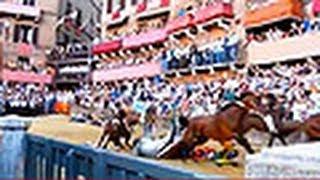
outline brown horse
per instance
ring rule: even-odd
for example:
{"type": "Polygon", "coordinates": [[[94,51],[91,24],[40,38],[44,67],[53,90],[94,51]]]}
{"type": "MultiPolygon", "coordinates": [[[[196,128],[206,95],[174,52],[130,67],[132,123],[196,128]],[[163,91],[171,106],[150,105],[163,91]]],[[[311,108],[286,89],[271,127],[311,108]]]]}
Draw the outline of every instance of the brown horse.
{"type": "Polygon", "coordinates": [[[104,125],[104,129],[102,134],[98,141],[97,147],[100,147],[107,148],[109,143],[113,142],[115,146],[119,146],[120,148],[125,149],[125,146],[121,143],[121,139],[124,138],[125,140],[125,145],[131,149],[132,149],[132,145],[128,142],[131,140],[131,134],[130,130],[132,126],[134,126],[138,124],[140,119],[140,115],[134,112],[129,110],[125,111],[124,110],[120,110],[118,116],[116,117],[117,123],[110,121],[104,125]],[[105,138],[108,138],[106,142],[103,144],[105,140],[105,138]]]}
{"type": "MultiPolygon", "coordinates": [[[[318,114],[313,116],[312,116],[304,121],[305,122],[300,122],[288,121],[282,122],[282,124],[278,129],[279,135],[280,133],[283,137],[287,137],[290,135],[294,133],[304,133],[307,137],[309,142],[310,141],[320,141],[320,114],[318,114]]],[[[269,146],[272,146],[275,139],[272,137],[269,142],[269,146]]]]}
{"type": "Polygon", "coordinates": [[[255,129],[259,131],[269,133],[269,129],[267,125],[264,121],[262,116],[255,112],[256,108],[256,104],[258,100],[254,94],[249,93],[244,95],[241,99],[242,104],[232,103],[222,109],[215,115],[207,117],[198,117],[191,119],[187,129],[183,136],[181,140],[168,151],[160,155],[159,154],[159,158],[171,159],[178,158],[185,158],[197,146],[205,143],[210,139],[216,140],[222,144],[234,139],[241,145],[250,153],[254,153],[254,151],[251,147],[248,141],[244,136],[246,133],[252,129],[255,129]]]}
{"type": "MultiPolygon", "coordinates": [[[[310,141],[316,140],[320,140],[320,114],[314,115],[302,122],[287,121],[290,119],[290,113],[287,109],[282,106],[280,100],[279,102],[275,95],[269,94],[266,96],[269,102],[268,107],[263,109],[267,109],[267,114],[271,114],[273,118],[273,122],[278,132],[277,134],[272,134],[271,138],[268,145],[270,148],[273,144],[275,139],[279,138],[283,145],[287,145],[287,143],[284,138],[294,133],[303,133],[307,136],[310,141]]],[[[262,110],[260,109],[260,111],[264,111],[262,110]]]]}

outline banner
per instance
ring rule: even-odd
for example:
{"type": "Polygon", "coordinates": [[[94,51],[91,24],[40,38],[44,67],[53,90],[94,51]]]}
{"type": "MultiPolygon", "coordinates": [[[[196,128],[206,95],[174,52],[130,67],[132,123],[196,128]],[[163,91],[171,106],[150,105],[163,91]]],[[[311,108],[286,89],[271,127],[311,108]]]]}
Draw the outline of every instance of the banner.
{"type": "Polygon", "coordinates": [[[33,83],[48,84],[52,83],[53,78],[52,75],[44,74],[37,74],[32,72],[14,71],[4,69],[2,73],[2,80],[5,81],[21,82],[26,83],[33,83]]]}
{"type": "Polygon", "coordinates": [[[158,61],[153,63],[147,63],[139,65],[126,66],[119,68],[103,70],[100,70],[93,72],[93,81],[98,82],[105,82],[117,80],[130,79],[138,78],[143,77],[150,77],[155,76],[161,74],[161,65],[158,61]]]}

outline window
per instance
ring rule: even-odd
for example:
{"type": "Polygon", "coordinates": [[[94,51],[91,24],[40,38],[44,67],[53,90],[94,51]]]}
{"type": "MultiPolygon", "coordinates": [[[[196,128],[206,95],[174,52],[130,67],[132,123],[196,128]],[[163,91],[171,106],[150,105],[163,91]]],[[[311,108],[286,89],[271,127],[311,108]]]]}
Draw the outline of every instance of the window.
{"type": "Polygon", "coordinates": [[[3,21],[5,22],[0,22],[0,36],[2,40],[7,41],[9,40],[10,36],[10,23],[7,21],[3,21]]]}
{"type": "Polygon", "coordinates": [[[120,10],[123,10],[125,7],[125,0],[120,0],[120,10]]]}
{"type": "Polygon", "coordinates": [[[112,10],[123,10],[125,8],[125,4],[126,0],[113,0],[112,5],[112,10]]]}
{"type": "Polygon", "coordinates": [[[38,28],[35,28],[31,26],[25,25],[16,25],[14,29],[14,33],[13,42],[18,43],[20,42],[33,44],[36,45],[38,40],[38,28]]]}
{"type": "Polygon", "coordinates": [[[31,6],[35,6],[35,0],[22,0],[22,4],[24,5],[31,6]]]}
{"type": "Polygon", "coordinates": [[[138,1],[136,0],[132,0],[131,3],[131,5],[136,5],[138,1]]]}
{"type": "Polygon", "coordinates": [[[108,14],[112,13],[113,5],[112,1],[114,0],[108,0],[107,7],[107,12],[108,14]]]}

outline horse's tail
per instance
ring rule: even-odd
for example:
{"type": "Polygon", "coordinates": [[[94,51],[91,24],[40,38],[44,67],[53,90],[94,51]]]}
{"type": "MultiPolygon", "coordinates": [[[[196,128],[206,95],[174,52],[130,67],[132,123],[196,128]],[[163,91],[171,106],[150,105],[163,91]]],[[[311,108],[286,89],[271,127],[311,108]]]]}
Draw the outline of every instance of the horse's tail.
{"type": "Polygon", "coordinates": [[[190,123],[189,122],[188,118],[184,117],[185,116],[180,116],[179,118],[179,122],[181,126],[182,130],[183,129],[189,126],[190,123]]]}

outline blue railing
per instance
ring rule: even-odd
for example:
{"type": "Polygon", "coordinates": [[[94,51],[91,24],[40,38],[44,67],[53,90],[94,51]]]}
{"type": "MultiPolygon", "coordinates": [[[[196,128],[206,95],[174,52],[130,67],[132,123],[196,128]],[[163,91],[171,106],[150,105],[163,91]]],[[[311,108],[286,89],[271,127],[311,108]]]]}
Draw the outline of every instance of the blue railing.
{"type": "Polygon", "coordinates": [[[74,145],[54,140],[28,134],[25,138],[24,145],[26,150],[25,165],[25,179],[76,179],[80,177],[88,179],[173,179],[206,179],[223,178],[223,176],[209,176],[163,165],[154,161],[138,158],[127,155],[109,151],[92,149],[90,147],[74,145]]]}

